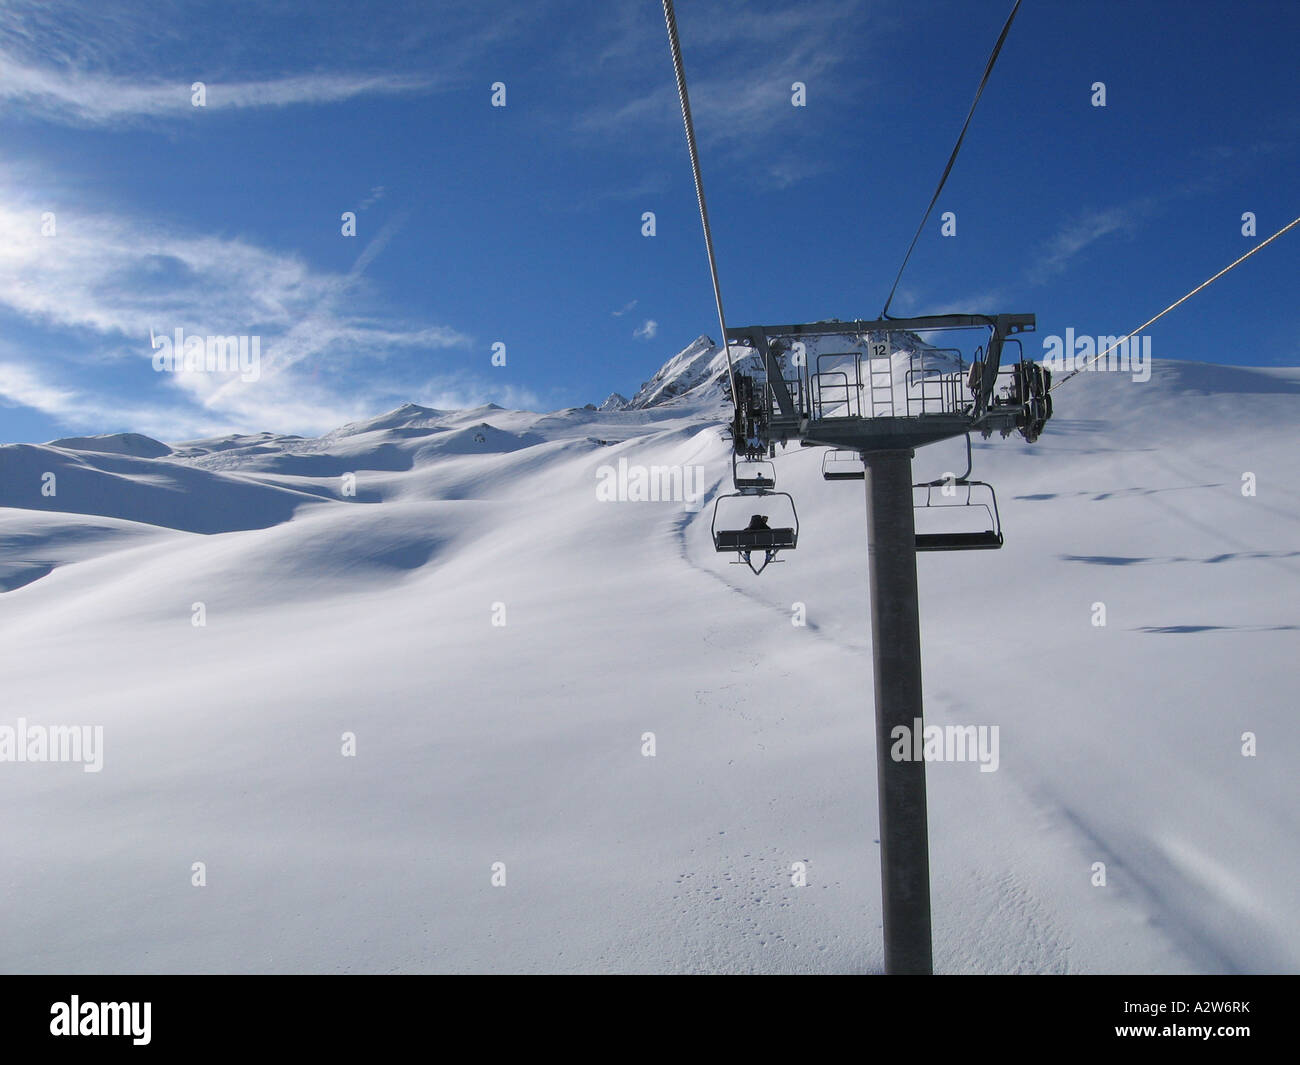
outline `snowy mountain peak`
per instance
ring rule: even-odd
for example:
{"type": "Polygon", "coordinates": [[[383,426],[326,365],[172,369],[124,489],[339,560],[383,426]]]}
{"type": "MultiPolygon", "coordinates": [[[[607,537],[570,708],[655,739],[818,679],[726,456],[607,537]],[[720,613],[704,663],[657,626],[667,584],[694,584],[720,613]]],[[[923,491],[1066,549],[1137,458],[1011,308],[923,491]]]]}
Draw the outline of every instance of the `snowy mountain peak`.
{"type": "MultiPolygon", "coordinates": [[[[727,359],[722,347],[706,335],[702,335],[668,361],[643,385],[628,404],[626,409],[637,410],[660,405],[689,392],[699,391],[702,395],[706,389],[716,390],[718,397],[722,396],[722,379],[726,376],[727,359]]],[[[734,367],[749,373],[762,373],[761,363],[756,353],[734,344],[730,347],[734,367]]]]}
{"type": "Polygon", "coordinates": [[[331,436],[353,436],[380,430],[400,428],[432,428],[447,416],[447,411],[424,407],[413,403],[406,403],[391,411],[361,422],[350,422],[327,434],[331,436]]]}

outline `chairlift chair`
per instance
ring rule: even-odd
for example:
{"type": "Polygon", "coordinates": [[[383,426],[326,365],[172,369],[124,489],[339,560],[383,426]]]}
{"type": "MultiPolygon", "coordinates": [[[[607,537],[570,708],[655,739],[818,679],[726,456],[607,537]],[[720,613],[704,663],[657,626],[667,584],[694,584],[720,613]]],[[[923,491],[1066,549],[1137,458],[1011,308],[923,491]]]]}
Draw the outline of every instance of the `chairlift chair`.
{"type": "Polygon", "coordinates": [[[853,449],[830,449],[823,455],[822,466],[822,476],[827,481],[850,480],[865,480],[865,466],[860,454],[853,449]]]}
{"type": "Polygon", "coordinates": [[[733,484],[740,494],[753,494],[771,491],[776,484],[774,467],[771,461],[747,459],[738,461],[733,454],[733,484]]]}
{"type": "Polygon", "coordinates": [[[778,552],[797,547],[799,526],[796,508],[789,493],[775,491],[775,472],[770,462],[738,461],[733,453],[733,481],[736,491],[719,497],[715,502],[711,530],[716,552],[737,554],[736,564],[745,564],[757,575],[777,559],[778,552]],[[773,520],[769,512],[774,510],[781,515],[773,520]],[[754,555],[761,552],[761,561],[755,564],[754,555]]]}
{"type": "Polygon", "coordinates": [[[976,529],[953,529],[915,533],[915,548],[917,552],[992,549],[1002,548],[1004,542],[995,492],[992,486],[986,482],[971,479],[971,447],[969,433],[967,439],[967,469],[960,478],[944,478],[912,486],[916,490],[924,490],[926,494],[922,504],[913,503],[918,517],[949,511],[948,518],[959,514],[983,511],[985,518],[976,529]],[[940,500],[947,498],[949,491],[957,502],[934,502],[935,489],[940,489],[940,500]]]}
{"type": "Polygon", "coordinates": [[[947,511],[953,514],[983,511],[984,517],[980,528],[918,532],[914,535],[916,552],[991,549],[1001,548],[1004,542],[994,490],[988,483],[980,481],[942,479],[913,487],[926,490],[925,502],[916,508],[918,513],[947,511]],[[934,502],[934,489],[944,490],[951,487],[957,494],[958,502],[934,502]]]}

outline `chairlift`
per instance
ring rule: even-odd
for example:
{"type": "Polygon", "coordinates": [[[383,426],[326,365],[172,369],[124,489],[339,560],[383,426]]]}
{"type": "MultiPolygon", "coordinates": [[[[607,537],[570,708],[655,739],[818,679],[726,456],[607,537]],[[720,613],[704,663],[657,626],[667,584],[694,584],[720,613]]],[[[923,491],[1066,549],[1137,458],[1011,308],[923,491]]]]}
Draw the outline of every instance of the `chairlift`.
{"type": "Polygon", "coordinates": [[[969,517],[983,512],[983,517],[976,528],[945,528],[938,531],[916,531],[915,548],[918,552],[933,551],[1000,549],[1004,542],[995,492],[992,486],[986,482],[971,479],[971,447],[969,433],[967,439],[967,469],[960,478],[948,477],[914,485],[914,506],[917,526],[932,524],[936,518],[943,525],[959,519],[969,525],[969,517]],[[916,503],[915,491],[925,491],[924,503],[916,503]],[[936,489],[940,498],[935,499],[936,489]]]}
{"type": "Polygon", "coordinates": [[[830,449],[824,454],[822,462],[822,477],[828,481],[851,480],[863,480],[865,476],[865,467],[860,453],[852,449],[830,449]]]}
{"type": "Polygon", "coordinates": [[[736,491],[719,497],[715,503],[711,529],[715,550],[720,553],[734,552],[737,556],[734,564],[746,564],[756,576],[777,559],[778,552],[797,547],[799,526],[796,508],[789,493],[775,491],[775,471],[771,463],[763,461],[738,461],[733,453],[733,481],[736,491]],[[755,563],[754,556],[760,553],[761,561],[755,563]]]}
{"type": "Polygon", "coordinates": [[[923,521],[922,515],[936,515],[945,511],[945,521],[957,514],[982,511],[985,516],[979,529],[947,529],[940,531],[917,531],[915,535],[916,552],[988,549],[1002,548],[1004,542],[994,490],[987,482],[941,480],[913,487],[926,490],[925,503],[916,506],[918,525],[923,521]],[[955,492],[955,502],[943,497],[937,504],[934,500],[934,489],[955,492]]]}
{"type": "Polygon", "coordinates": [[[773,490],[776,484],[774,464],[768,460],[738,459],[733,454],[733,483],[738,492],[745,494],[754,494],[773,490]]]}

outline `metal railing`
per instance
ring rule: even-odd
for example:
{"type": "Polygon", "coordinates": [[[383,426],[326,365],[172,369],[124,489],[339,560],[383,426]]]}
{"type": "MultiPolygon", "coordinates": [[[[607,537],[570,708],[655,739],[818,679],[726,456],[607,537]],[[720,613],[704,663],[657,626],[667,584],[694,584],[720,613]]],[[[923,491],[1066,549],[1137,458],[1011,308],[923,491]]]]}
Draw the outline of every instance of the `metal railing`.
{"type": "Polygon", "coordinates": [[[819,355],[817,361],[817,372],[810,377],[809,388],[811,403],[811,416],[818,420],[831,416],[854,417],[859,415],[859,389],[857,384],[856,353],[844,353],[835,355],[819,355]],[[822,360],[828,358],[855,358],[853,381],[847,370],[822,370],[822,360]],[[838,405],[845,409],[839,414],[832,413],[838,405]]]}
{"type": "Polygon", "coordinates": [[[960,349],[951,348],[935,349],[911,353],[905,380],[907,403],[907,416],[938,414],[964,413],[973,406],[974,398],[969,388],[967,367],[960,349]]]}
{"type": "MultiPolygon", "coordinates": [[[[910,352],[909,365],[900,382],[896,376],[896,366],[891,356],[872,357],[860,352],[823,353],[817,356],[815,368],[808,376],[809,407],[802,407],[812,419],[917,417],[922,415],[970,413],[976,400],[969,383],[969,367],[957,348],[936,349],[910,352]]],[[[999,378],[1009,375],[1005,367],[999,378]]]]}

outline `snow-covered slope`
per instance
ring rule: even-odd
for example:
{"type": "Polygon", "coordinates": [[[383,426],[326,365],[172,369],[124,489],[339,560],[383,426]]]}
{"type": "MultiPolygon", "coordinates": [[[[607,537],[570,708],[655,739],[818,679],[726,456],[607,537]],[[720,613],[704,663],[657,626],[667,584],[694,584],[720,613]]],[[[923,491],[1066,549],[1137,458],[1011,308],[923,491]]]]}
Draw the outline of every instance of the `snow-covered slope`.
{"type": "MultiPolygon", "coordinates": [[[[727,476],[719,350],[703,337],[657,373],[624,410],[438,411],[411,405],[314,439],[267,434],[177,444],[157,458],[61,443],[0,447],[0,601],[5,677],[0,722],[103,726],[103,771],[62,764],[0,762],[3,971],[880,971],[882,956],[862,484],[822,482],[819,450],[790,449],[775,465],[802,518],[800,549],[758,579],[711,551],[708,502],[727,476]],[[597,491],[623,459],[629,469],[703,466],[707,504],[602,502],[597,491]],[[792,886],[793,862],[807,863],[807,887],[792,886]]],[[[1159,362],[1147,384],[1117,374],[1084,373],[1057,392],[1057,414],[1039,443],[977,442],[975,472],[998,486],[1006,549],[920,559],[927,716],[933,723],[1000,726],[1000,768],[937,762],[929,768],[936,964],[938,971],[1300,971],[1300,827],[1293,768],[1300,759],[1296,698],[1300,373],[1159,362]]],[[[917,453],[917,477],[934,477],[965,457],[943,444],[917,453]]]]}
{"type": "Polygon", "coordinates": [[[137,457],[152,458],[162,457],[170,453],[170,449],[167,445],[142,434],[130,433],[117,433],[83,437],[63,438],[50,442],[49,446],[74,450],[132,455],[137,457]]]}

